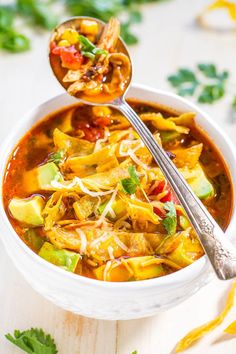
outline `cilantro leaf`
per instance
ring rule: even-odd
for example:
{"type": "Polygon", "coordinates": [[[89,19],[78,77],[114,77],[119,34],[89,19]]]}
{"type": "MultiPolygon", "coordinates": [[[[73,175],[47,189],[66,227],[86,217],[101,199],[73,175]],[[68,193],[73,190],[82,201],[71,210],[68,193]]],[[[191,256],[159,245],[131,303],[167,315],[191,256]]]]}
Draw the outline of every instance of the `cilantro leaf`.
{"type": "Polygon", "coordinates": [[[128,172],[130,176],[131,177],[127,178],[121,180],[121,184],[123,188],[123,189],[126,193],[130,194],[130,195],[135,193],[137,188],[140,184],[140,182],[139,177],[135,168],[132,164],[131,166],[128,167],[128,172]]]}
{"type": "Polygon", "coordinates": [[[87,57],[92,60],[94,60],[96,55],[100,55],[103,54],[107,55],[108,54],[107,51],[97,47],[92,43],[89,39],[82,35],[79,35],[79,38],[81,46],[81,54],[86,57],[87,57]]]}
{"type": "Polygon", "coordinates": [[[135,193],[137,188],[137,185],[133,182],[131,178],[126,178],[121,180],[121,184],[123,188],[123,189],[126,193],[130,194],[130,195],[135,193]]]}
{"type": "Polygon", "coordinates": [[[63,160],[64,155],[63,151],[58,151],[56,152],[55,152],[51,154],[49,160],[48,158],[48,162],[55,162],[53,163],[58,164],[62,162],[63,160]]]}
{"type": "Polygon", "coordinates": [[[206,64],[202,63],[204,64],[198,64],[198,68],[206,77],[211,78],[215,78],[217,77],[217,73],[216,66],[213,64],[206,64]]]}
{"type": "Polygon", "coordinates": [[[135,184],[139,185],[140,183],[139,177],[136,170],[135,166],[132,165],[128,167],[128,171],[131,179],[135,184]]]}
{"type": "Polygon", "coordinates": [[[21,52],[29,49],[30,47],[30,42],[28,38],[22,34],[14,30],[13,26],[15,14],[15,8],[12,6],[6,6],[2,5],[4,6],[0,6],[0,48],[7,50],[11,52],[21,52]]]}
{"type": "Polygon", "coordinates": [[[166,230],[169,236],[170,235],[174,235],[176,231],[177,223],[177,216],[175,206],[173,202],[166,202],[164,206],[164,209],[169,212],[167,213],[165,218],[162,222],[162,223],[166,230]]]}
{"type": "Polygon", "coordinates": [[[195,93],[197,86],[198,88],[199,83],[194,72],[188,69],[184,68],[180,68],[176,74],[175,75],[171,75],[168,77],[168,81],[170,82],[173,87],[177,88],[178,94],[182,96],[192,95],[195,93]]]}
{"type": "Polygon", "coordinates": [[[198,98],[198,102],[203,103],[208,103],[210,104],[218,100],[225,95],[225,90],[222,84],[220,82],[219,84],[213,85],[208,85],[204,86],[198,98]]]}
{"type": "Polygon", "coordinates": [[[55,354],[57,353],[57,349],[54,341],[50,335],[46,335],[43,331],[42,329],[32,328],[28,330],[22,332],[18,330],[14,330],[14,336],[8,333],[5,336],[9,341],[17,346],[27,353],[30,354],[55,354]]]}
{"type": "Polygon", "coordinates": [[[176,74],[168,77],[168,81],[172,84],[171,85],[177,89],[177,93],[182,96],[193,96],[196,92],[200,92],[199,93],[197,98],[199,103],[207,103],[211,104],[223,97],[225,94],[225,88],[226,82],[229,76],[228,71],[219,72],[215,64],[209,63],[201,63],[197,65],[197,70],[195,74],[191,69],[184,68],[180,68],[176,74]],[[206,83],[199,80],[198,76],[200,73],[207,79],[206,83]]]}
{"type": "Polygon", "coordinates": [[[206,77],[211,78],[220,79],[218,80],[223,81],[227,79],[229,75],[230,74],[226,71],[221,72],[223,73],[218,73],[215,65],[214,64],[206,63],[201,63],[203,64],[198,64],[198,68],[206,77]]]}

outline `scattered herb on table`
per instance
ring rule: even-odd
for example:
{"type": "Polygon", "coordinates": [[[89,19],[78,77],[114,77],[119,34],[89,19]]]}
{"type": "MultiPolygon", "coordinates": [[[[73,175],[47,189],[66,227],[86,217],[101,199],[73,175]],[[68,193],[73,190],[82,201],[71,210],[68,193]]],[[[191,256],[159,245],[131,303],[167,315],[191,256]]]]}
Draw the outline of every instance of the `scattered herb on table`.
{"type": "Polygon", "coordinates": [[[0,6],[0,49],[3,49],[12,52],[21,52],[29,49],[30,47],[30,42],[28,38],[24,35],[20,33],[15,29],[13,23],[14,23],[15,11],[14,7],[10,6],[0,6]]]}
{"type": "Polygon", "coordinates": [[[35,328],[31,328],[30,330],[23,331],[15,330],[14,333],[14,337],[10,334],[6,334],[6,338],[12,343],[23,350],[24,351],[29,354],[55,354],[58,352],[53,338],[48,334],[45,334],[43,330],[35,328]]]}
{"type": "Polygon", "coordinates": [[[128,172],[130,176],[131,177],[127,178],[121,180],[121,184],[123,189],[126,193],[130,194],[130,195],[135,193],[137,188],[140,184],[140,182],[139,177],[135,168],[132,164],[131,166],[128,167],[128,172]]]}
{"type": "Polygon", "coordinates": [[[165,218],[162,222],[162,223],[166,230],[169,236],[170,235],[174,235],[176,231],[177,223],[177,218],[175,206],[173,202],[166,202],[164,206],[164,208],[167,212],[165,218]]]}
{"type": "Polygon", "coordinates": [[[199,103],[207,103],[211,104],[218,100],[224,96],[226,92],[227,80],[229,76],[228,71],[219,72],[214,64],[208,63],[202,63],[197,65],[197,67],[194,71],[187,68],[180,68],[177,73],[168,77],[168,81],[170,82],[172,86],[176,88],[178,94],[182,96],[192,96],[196,94],[199,103]]]}

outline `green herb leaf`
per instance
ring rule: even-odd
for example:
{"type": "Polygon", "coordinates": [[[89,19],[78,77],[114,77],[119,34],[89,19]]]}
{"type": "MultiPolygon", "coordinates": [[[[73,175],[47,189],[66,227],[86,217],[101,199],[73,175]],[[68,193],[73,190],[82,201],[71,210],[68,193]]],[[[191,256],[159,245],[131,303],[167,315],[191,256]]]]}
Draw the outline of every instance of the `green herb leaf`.
{"type": "Polygon", "coordinates": [[[55,164],[59,164],[63,161],[64,155],[63,151],[58,151],[50,155],[49,160],[48,158],[48,162],[54,162],[55,164]]]}
{"type": "Polygon", "coordinates": [[[50,7],[47,3],[40,0],[17,0],[17,7],[18,11],[21,15],[25,16],[32,21],[32,23],[40,26],[46,29],[50,30],[54,28],[58,22],[56,17],[50,7]]]}
{"type": "Polygon", "coordinates": [[[140,182],[139,177],[135,168],[136,167],[132,165],[128,167],[128,171],[130,176],[130,178],[126,178],[121,180],[121,184],[123,188],[123,189],[126,193],[130,194],[130,195],[135,193],[137,188],[140,184],[140,182]]]}
{"type": "Polygon", "coordinates": [[[127,45],[133,45],[138,43],[138,37],[134,34],[131,32],[130,27],[130,23],[125,23],[121,24],[121,36],[124,41],[127,45]]]}
{"type": "Polygon", "coordinates": [[[139,185],[140,183],[139,177],[136,170],[135,166],[132,165],[128,167],[128,171],[131,179],[136,185],[139,185]]]}
{"type": "Polygon", "coordinates": [[[211,78],[220,79],[218,80],[223,81],[227,79],[229,75],[230,74],[226,71],[221,72],[223,73],[218,73],[215,65],[213,64],[206,63],[204,64],[198,64],[198,68],[206,77],[211,78]]]}
{"type": "Polygon", "coordinates": [[[176,233],[177,221],[177,216],[175,206],[173,202],[166,202],[164,206],[164,209],[169,212],[167,213],[165,218],[162,222],[162,223],[166,230],[168,234],[169,235],[173,235],[176,233]]]}
{"type": "Polygon", "coordinates": [[[30,354],[55,354],[57,353],[57,349],[55,344],[54,341],[50,335],[46,335],[43,331],[42,329],[33,328],[22,332],[18,330],[14,330],[14,337],[10,334],[6,334],[5,336],[9,341],[17,346],[27,353],[30,354]]]}
{"type": "Polygon", "coordinates": [[[129,16],[129,22],[130,24],[137,23],[141,23],[142,21],[142,13],[138,10],[131,10],[129,16]]]}
{"type": "Polygon", "coordinates": [[[136,350],[131,353],[133,354],[138,354],[137,350],[136,350]]]}
{"type": "Polygon", "coordinates": [[[30,47],[30,41],[27,37],[22,34],[18,33],[17,32],[13,30],[9,30],[9,31],[1,33],[0,34],[0,47],[7,50],[15,53],[20,52],[22,52],[28,50],[30,47]]]}
{"type": "Polygon", "coordinates": [[[225,94],[225,89],[226,81],[230,74],[227,71],[219,72],[214,64],[210,63],[201,63],[197,65],[198,73],[196,74],[191,70],[184,68],[179,69],[177,73],[168,77],[168,81],[170,82],[172,86],[176,88],[179,95],[185,96],[187,95],[192,96],[195,94],[197,87],[199,92],[198,98],[198,102],[203,103],[207,103],[211,104],[223,97],[225,94]],[[208,83],[202,82],[198,77],[199,72],[205,76],[208,80],[208,83]]]}
{"type": "Polygon", "coordinates": [[[180,68],[176,74],[168,77],[168,81],[170,82],[173,87],[177,88],[179,96],[180,95],[185,96],[190,95],[190,96],[194,94],[197,87],[198,87],[199,83],[194,72],[188,69],[184,68],[180,68]]]}
{"type": "Polygon", "coordinates": [[[216,101],[223,97],[225,93],[225,90],[222,84],[220,83],[215,85],[210,85],[204,86],[198,98],[198,101],[201,103],[207,103],[211,104],[216,101]]]}
{"type": "Polygon", "coordinates": [[[1,6],[0,7],[0,31],[6,31],[10,28],[12,27],[14,18],[14,11],[13,7],[9,6],[3,6],[5,5],[1,6]]]}
{"type": "Polygon", "coordinates": [[[137,185],[133,182],[131,178],[126,178],[121,180],[121,184],[123,188],[123,189],[126,193],[130,194],[130,195],[135,193],[137,188],[137,185]]]}
{"type": "Polygon", "coordinates": [[[216,66],[213,64],[198,64],[198,68],[206,77],[211,78],[215,78],[217,77],[217,73],[216,66]]]}

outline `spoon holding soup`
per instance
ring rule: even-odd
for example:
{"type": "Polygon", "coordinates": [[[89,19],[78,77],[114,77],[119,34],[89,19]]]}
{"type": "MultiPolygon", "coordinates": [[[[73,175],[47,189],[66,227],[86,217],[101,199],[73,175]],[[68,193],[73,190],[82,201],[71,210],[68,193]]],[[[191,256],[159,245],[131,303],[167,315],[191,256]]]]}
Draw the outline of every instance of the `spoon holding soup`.
{"type": "Polygon", "coordinates": [[[107,105],[118,109],[128,120],[135,129],[167,179],[184,209],[201,242],[204,249],[219,279],[229,279],[236,276],[236,250],[225,236],[222,230],[201,202],[196,196],[167,154],[157,142],[150,131],[140,118],[125,100],[125,94],[131,82],[132,74],[132,65],[128,50],[119,36],[120,27],[118,20],[113,18],[106,24],[94,18],[84,17],[77,17],[64,22],[56,28],[51,38],[49,58],[52,69],[57,79],[69,94],[90,105],[107,105]]]}

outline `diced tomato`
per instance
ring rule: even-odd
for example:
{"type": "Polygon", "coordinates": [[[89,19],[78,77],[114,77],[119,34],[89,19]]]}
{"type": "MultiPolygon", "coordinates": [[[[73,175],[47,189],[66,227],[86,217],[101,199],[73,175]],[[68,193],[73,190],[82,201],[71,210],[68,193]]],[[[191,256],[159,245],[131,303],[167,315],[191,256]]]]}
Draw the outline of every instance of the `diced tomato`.
{"type": "Polygon", "coordinates": [[[162,218],[166,215],[158,208],[156,207],[153,208],[154,213],[161,217],[162,218]]]}
{"type": "Polygon", "coordinates": [[[152,191],[152,195],[157,195],[161,193],[165,190],[169,191],[168,192],[160,201],[164,203],[172,201],[173,203],[178,204],[179,204],[179,202],[175,195],[172,191],[171,187],[164,181],[166,180],[161,180],[163,181],[160,181],[156,188],[152,191]]]}
{"type": "Polygon", "coordinates": [[[163,203],[164,203],[172,201],[172,199],[173,195],[172,195],[171,191],[168,191],[168,192],[164,197],[159,200],[163,203]]]}
{"type": "Polygon", "coordinates": [[[96,142],[98,139],[103,138],[104,134],[103,130],[98,128],[86,128],[83,130],[85,135],[84,136],[85,139],[91,142],[96,142]]]}
{"type": "Polygon", "coordinates": [[[158,194],[163,192],[164,189],[166,184],[165,180],[163,180],[159,182],[157,186],[152,192],[153,195],[158,195],[158,194]]]}
{"type": "Polygon", "coordinates": [[[53,46],[52,44],[52,48],[51,50],[52,54],[61,56],[60,57],[62,62],[62,66],[69,69],[74,70],[75,70],[79,69],[84,60],[84,57],[76,50],[74,46],[67,47],[61,46],[53,46]]]}
{"type": "Polygon", "coordinates": [[[104,130],[100,128],[96,127],[92,127],[88,122],[84,121],[80,121],[77,126],[78,128],[84,132],[84,136],[83,138],[91,142],[94,142],[99,139],[104,137],[104,130]]]}
{"type": "Polygon", "coordinates": [[[180,204],[179,201],[175,195],[174,192],[173,193],[171,188],[167,183],[167,187],[166,187],[168,190],[170,194],[170,200],[166,200],[169,201],[171,201],[175,204],[180,204]]]}
{"type": "Polygon", "coordinates": [[[69,69],[74,70],[78,70],[83,62],[84,59],[82,55],[78,52],[74,53],[72,52],[62,51],[60,55],[61,60],[62,62],[62,66],[69,69]]]}
{"type": "Polygon", "coordinates": [[[110,117],[106,116],[108,117],[102,117],[95,119],[94,124],[100,126],[105,127],[110,125],[111,124],[111,120],[110,117]]]}

